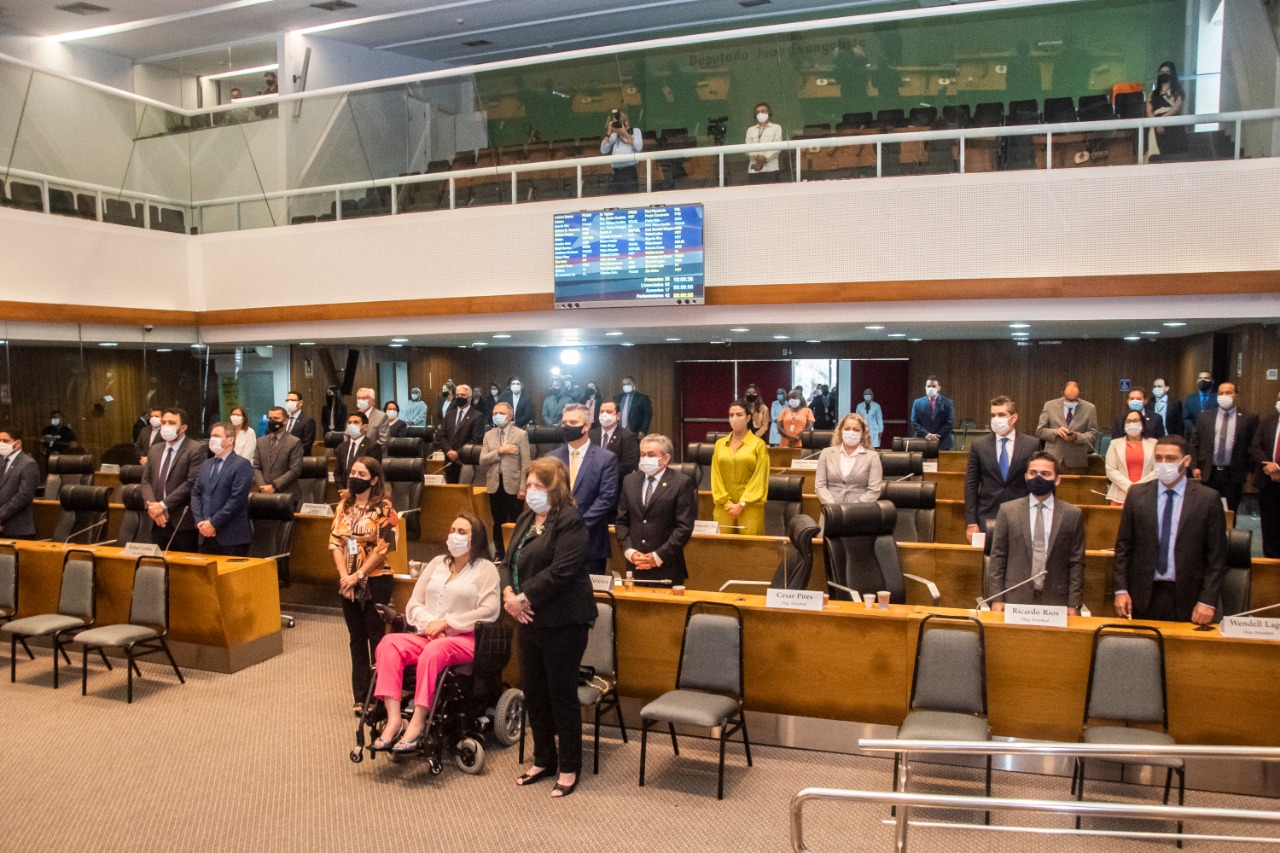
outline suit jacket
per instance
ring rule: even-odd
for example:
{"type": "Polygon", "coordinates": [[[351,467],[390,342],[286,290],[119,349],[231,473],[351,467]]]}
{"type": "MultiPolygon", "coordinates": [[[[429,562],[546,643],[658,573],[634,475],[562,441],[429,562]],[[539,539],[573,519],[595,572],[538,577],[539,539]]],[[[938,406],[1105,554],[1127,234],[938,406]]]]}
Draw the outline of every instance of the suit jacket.
{"type": "Polygon", "coordinates": [[[1075,442],[1064,441],[1054,434],[1054,430],[1067,426],[1064,413],[1065,398],[1059,397],[1045,403],[1037,427],[1037,437],[1045,443],[1045,449],[1065,466],[1073,468],[1086,468],[1099,429],[1096,408],[1092,403],[1079,398],[1069,428],[1077,434],[1075,442]]]}
{"type": "Polygon", "coordinates": [[[361,456],[367,456],[380,460],[382,456],[382,447],[375,442],[370,435],[366,434],[359,441],[354,457],[352,455],[353,440],[348,437],[340,444],[335,453],[335,482],[339,489],[345,489],[351,464],[361,456]]]}
{"type": "MultiPolygon", "coordinates": [[[[1238,406],[1231,420],[1236,430],[1229,464],[1231,483],[1241,484],[1245,482],[1250,467],[1252,443],[1258,426],[1257,415],[1240,410],[1238,406]]],[[[1195,467],[1200,469],[1202,481],[1207,482],[1212,472],[1217,440],[1217,417],[1220,410],[1216,406],[1200,413],[1192,443],[1195,467]]]]}
{"type": "Polygon", "coordinates": [[[910,418],[910,426],[915,437],[923,438],[929,434],[939,435],[939,449],[950,450],[953,446],[954,402],[949,398],[939,393],[936,404],[931,408],[928,396],[917,398],[913,403],[910,418]]]}
{"type": "Polygon", "coordinates": [[[506,442],[517,446],[518,454],[499,455],[498,449],[502,444],[499,428],[495,427],[484,434],[480,457],[480,468],[487,491],[491,494],[497,493],[500,485],[507,494],[516,495],[524,489],[532,459],[526,430],[508,424],[506,431],[506,442]]]}
{"type": "Polygon", "coordinates": [[[374,406],[365,412],[368,420],[368,435],[381,447],[385,446],[389,438],[390,422],[383,411],[374,406]]]}
{"type": "Polygon", "coordinates": [[[7,463],[9,469],[0,482],[0,523],[3,527],[0,536],[34,536],[36,532],[33,504],[39,482],[39,465],[30,454],[24,451],[15,451],[0,467],[7,463]]]}
{"type": "Polygon", "coordinates": [[[1038,440],[1029,435],[1015,431],[1013,444],[1010,450],[1008,477],[1002,478],[1000,473],[998,438],[993,432],[974,440],[968,456],[964,490],[965,525],[979,525],[980,531],[985,531],[985,522],[995,517],[1002,503],[1027,496],[1025,475],[1030,458],[1039,448],[1038,440]]]}
{"type": "Polygon", "coordinates": [[[335,397],[325,403],[322,409],[321,423],[325,432],[334,431],[342,431],[345,427],[348,414],[348,409],[344,400],[340,397],[335,397]]]}
{"type": "Polygon", "coordinates": [[[192,491],[202,466],[208,457],[206,444],[185,436],[178,447],[168,471],[161,498],[160,470],[168,449],[165,443],[154,447],[143,470],[141,489],[144,499],[149,502],[161,500],[166,507],[171,523],[177,523],[177,531],[194,530],[195,521],[190,510],[183,515],[183,510],[188,508],[192,491]]]}
{"type": "MultiPolygon", "coordinates": [[[[1017,604],[1039,604],[1079,608],[1083,601],[1085,558],[1085,538],[1082,513],[1079,508],[1055,497],[1045,565],[1048,574],[1044,577],[1043,596],[1037,601],[1034,595],[1034,584],[1029,583],[1005,594],[996,600],[1017,604]]],[[[991,552],[987,568],[987,587],[989,596],[1032,577],[1033,535],[1030,503],[1034,498],[1028,496],[1001,504],[997,515],[991,552]]]]}
{"type": "MultiPolygon", "coordinates": [[[[581,460],[573,492],[573,496],[587,530],[589,540],[588,559],[607,560],[612,556],[608,533],[609,516],[616,510],[618,495],[617,458],[608,451],[589,443],[585,447],[586,451],[581,460]]],[[[569,469],[569,449],[567,444],[562,444],[546,455],[559,459],[569,469]]]]}
{"type": "Polygon", "coordinates": [[[522,390],[518,403],[514,400],[514,396],[508,388],[500,393],[498,402],[505,402],[513,407],[514,414],[513,419],[515,426],[523,428],[534,422],[534,411],[532,399],[526,390],[522,390]]]}
{"type": "MultiPolygon", "coordinates": [[[[476,405],[469,405],[464,416],[456,404],[451,404],[445,415],[443,424],[436,434],[437,444],[440,450],[446,453],[451,450],[459,450],[467,444],[482,444],[485,424],[483,414],[476,405]]],[[[460,463],[451,461],[446,463],[447,466],[460,467],[460,463]]]]}
{"type": "Polygon", "coordinates": [[[1206,405],[1202,405],[1200,394],[1197,390],[1186,397],[1182,405],[1185,434],[1189,439],[1194,437],[1199,416],[1202,410],[1215,408],[1216,404],[1216,391],[1209,392],[1206,405]]]}
{"type": "Polygon", "coordinates": [[[301,442],[304,456],[310,454],[317,434],[317,426],[315,420],[302,414],[299,415],[295,422],[292,430],[288,430],[288,417],[286,413],[286,430],[301,442]]]}
{"type": "Polygon", "coordinates": [[[304,452],[302,443],[294,436],[282,430],[275,435],[269,434],[258,439],[253,464],[255,486],[272,485],[277,493],[300,494],[300,487],[298,483],[301,473],[304,452]]]}
{"type": "Polygon", "coordinates": [[[652,407],[651,398],[647,395],[634,390],[629,396],[631,397],[630,407],[627,411],[627,418],[625,422],[621,422],[621,414],[624,409],[626,394],[619,394],[614,401],[617,405],[620,416],[620,425],[641,437],[648,433],[652,419],[652,407]]]}
{"type": "MultiPolygon", "coordinates": [[[[1161,420],[1144,409],[1142,413],[1143,417],[1143,436],[1150,438],[1161,438],[1167,434],[1161,420]]],[[[1112,438],[1123,440],[1126,436],[1124,425],[1125,419],[1130,411],[1126,408],[1124,414],[1118,416],[1114,423],[1112,433],[1112,438]]]]}
{"type": "Polygon", "coordinates": [[[692,479],[667,467],[661,474],[647,506],[643,504],[643,493],[647,476],[638,470],[623,479],[615,528],[617,538],[624,552],[632,548],[641,553],[653,553],[662,565],[636,574],[642,579],[669,580],[674,584],[683,584],[688,576],[683,550],[691,536],[698,509],[696,487],[692,479]]]}
{"type": "Polygon", "coordinates": [[[848,477],[843,476],[841,465],[842,446],[829,446],[821,451],[815,476],[815,490],[821,504],[838,504],[862,502],[873,502],[879,499],[883,483],[882,467],[879,455],[875,450],[867,450],[855,455],[855,460],[848,477]]]}
{"type": "MultiPolygon", "coordinates": [[[[1165,422],[1161,424],[1165,434],[1180,435],[1185,435],[1186,431],[1183,415],[1183,407],[1182,402],[1175,398],[1166,395],[1167,405],[1166,403],[1165,422]]],[[[1149,419],[1159,420],[1155,407],[1155,397],[1147,400],[1145,411],[1149,419]]]]}
{"type": "MultiPolygon", "coordinates": [[[[238,546],[252,542],[253,530],[248,513],[249,496],[254,484],[254,469],[250,462],[232,451],[224,458],[216,483],[211,481],[218,462],[214,457],[205,462],[192,490],[191,501],[191,514],[197,523],[209,520],[216,532],[215,541],[222,546],[238,546]]],[[[201,534],[199,540],[204,541],[206,537],[201,534]]]]}
{"type": "Polygon", "coordinates": [[[135,441],[135,446],[140,456],[148,456],[150,447],[154,444],[162,442],[158,428],[154,429],[148,424],[144,429],[140,431],[135,441]]]}
{"type": "Polygon", "coordinates": [[[1277,429],[1280,424],[1280,413],[1272,413],[1263,418],[1259,427],[1254,434],[1254,438],[1251,448],[1251,460],[1256,467],[1255,472],[1255,486],[1259,489],[1280,489],[1279,485],[1261,470],[1265,463],[1274,461],[1273,454],[1275,450],[1277,429]]]}
{"type": "MultiPolygon", "coordinates": [[[[619,424],[615,424],[609,443],[604,447],[618,457],[618,476],[620,480],[638,469],[639,455],[639,440],[630,430],[626,429],[619,424]]],[[[590,431],[589,437],[592,444],[599,445],[603,431],[599,426],[590,431]]]]}
{"type": "Polygon", "coordinates": [[[535,514],[527,509],[517,518],[504,559],[499,568],[502,590],[510,587],[527,596],[535,618],[530,626],[521,626],[520,630],[551,628],[589,624],[597,614],[590,577],[585,565],[588,534],[582,517],[575,506],[568,506],[547,515],[542,532],[525,539],[535,521],[535,514]],[[518,565],[513,569],[511,562],[519,551],[518,565]]]}
{"type": "MultiPolygon", "coordinates": [[[[1123,440],[1113,440],[1108,447],[1105,462],[1105,470],[1110,483],[1106,496],[1108,500],[1122,503],[1126,500],[1127,492],[1134,484],[1129,478],[1127,459],[1127,442],[1123,440]]],[[[1136,482],[1146,482],[1154,479],[1153,460],[1156,441],[1145,437],[1143,442],[1144,462],[1143,468],[1144,476],[1136,482]]]]}

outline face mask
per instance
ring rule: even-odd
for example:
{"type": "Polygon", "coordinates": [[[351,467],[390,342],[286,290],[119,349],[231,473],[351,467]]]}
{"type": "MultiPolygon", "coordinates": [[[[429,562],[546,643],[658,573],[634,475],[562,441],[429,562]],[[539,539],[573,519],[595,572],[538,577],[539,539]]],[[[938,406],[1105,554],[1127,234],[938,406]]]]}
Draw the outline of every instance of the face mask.
{"type": "Polygon", "coordinates": [[[1211,380],[1202,380],[1198,381],[1198,389],[1203,392],[1209,390],[1212,386],[1211,380]]]}
{"type": "Polygon", "coordinates": [[[299,405],[298,401],[286,400],[284,404],[284,407],[289,414],[294,414],[297,410],[299,405]]]}
{"type": "Polygon", "coordinates": [[[864,397],[864,401],[868,402],[872,401],[873,397],[871,394],[865,394],[864,397]]]}
{"type": "Polygon", "coordinates": [[[776,398],[778,402],[783,402],[785,399],[785,395],[783,394],[778,394],[776,398]]]}
{"type": "Polygon", "coordinates": [[[927,397],[931,398],[935,398],[938,396],[940,388],[932,386],[926,386],[926,393],[927,397]]]}
{"type": "Polygon", "coordinates": [[[1217,398],[1218,406],[1223,410],[1230,410],[1234,405],[1234,395],[1226,395],[1220,394],[1217,398]]]}
{"type": "Polygon", "coordinates": [[[856,446],[861,443],[863,435],[862,431],[854,430],[842,430],[842,440],[845,445],[852,446],[856,446]]]}
{"type": "Polygon", "coordinates": [[[660,459],[657,457],[650,457],[646,456],[639,459],[638,466],[639,470],[647,476],[651,476],[657,473],[660,468],[660,459]]]}
{"type": "Polygon", "coordinates": [[[1183,472],[1180,464],[1171,462],[1158,462],[1154,464],[1153,469],[1159,482],[1164,486],[1169,487],[1175,485],[1182,476],[1183,472]]]}
{"type": "Polygon", "coordinates": [[[1276,408],[1278,413],[1280,413],[1280,402],[1279,400],[1276,404],[1276,408]]]}
{"type": "Polygon", "coordinates": [[[1008,418],[1001,418],[993,417],[990,422],[990,428],[992,432],[998,436],[1003,436],[1008,431],[1010,423],[1008,418]]]}
{"type": "Polygon", "coordinates": [[[577,425],[570,425],[566,424],[562,427],[564,438],[567,442],[571,442],[579,440],[584,435],[584,427],[577,425]]]}
{"type": "Polygon", "coordinates": [[[793,409],[798,409],[801,401],[793,398],[787,401],[788,406],[793,409]]]}
{"type": "Polygon", "coordinates": [[[365,493],[371,488],[371,478],[353,477],[348,478],[348,489],[351,494],[358,495],[365,493]]]}
{"type": "Polygon", "coordinates": [[[529,508],[536,514],[541,514],[548,511],[550,506],[546,491],[535,489],[528,489],[526,493],[526,502],[529,508]]]}
{"type": "Polygon", "coordinates": [[[54,417],[50,421],[51,425],[56,427],[61,424],[61,418],[54,417]]]}
{"type": "Polygon", "coordinates": [[[490,389],[490,395],[493,397],[497,397],[499,393],[499,389],[495,387],[490,389]]]}
{"type": "Polygon", "coordinates": [[[361,426],[357,424],[348,424],[345,431],[348,436],[352,438],[358,438],[361,434],[361,426]]]}
{"type": "Polygon", "coordinates": [[[756,115],[757,121],[762,124],[767,123],[770,117],[769,113],[765,112],[758,112],[756,115]]]}
{"type": "Polygon", "coordinates": [[[470,549],[471,537],[456,533],[450,533],[447,538],[447,547],[449,554],[453,557],[459,557],[467,553],[470,549]]]}
{"type": "Polygon", "coordinates": [[[235,426],[239,426],[243,425],[244,421],[244,417],[240,415],[232,415],[230,418],[231,423],[235,426]]]}
{"type": "Polygon", "coordinates": [[[1162,86],[1171,83],[1171,75],[1167,73],[1159,73],[1157,79],[1157,83],[1162,86]]]}
{"type": "Polygon", "coordinates": [[[1051,494],[1054,492],[1056,485],[1053,479],[1047,479],[1037,476],[1031,476],[1027,478],[1028,491],[1033,495],[1039,497],[1043,497],[1051,494]]]}
{"type": "Polygon", "coordinates": [[[223,439],[218,437],[211,437],[208,441],[208,450],[215,455],[217,455],[221,453],[223,449],[223,439]]]}
{"type": "Polygon", "coordinates": [[[634,385],[626,384],[622,386],[623,393],[628,394],[632,393],[634,390],[634,385]]]}
{"type": "Polygon", "coordinates": [[[161,426],[161,417],[151,417],[149,420],[149,424],[151,428],[156,429],[161,426]]]}
{"type": "Polygon", "coordinates": [[[1141,411],[1144,405],[1141,400],[1128,400],[1128,408],[1132,411],[1141,411]]]}
{"type": "Polygon", "coordinates": [[[598,389],[594,386],[591,385],[587,386],[587,391],[593,395],[598,393],[598,389]]]}
{"type": "Polygon", "coordinates": [[[1125,431],[1128,436],[1135,437],[1140,436],[1143,430],[1143,425],[1140,423],[1130,422],[1125,424],[1125,431]]]}
{"type": "Polygon", "coordinates": [[[1154,396],[1158,399],[1164,397],[1166,392],[1166,388],[1162,387],[1155,387],[1152,389],[1154,396]]]}
{"type": "Polygon", "coordinates": [[[361,399],[357,399],[356,403],[358,410],[362,411],[366,411],[370,405],[370,400],[362,398],[361,399]]]}
{"type": "Polygon", "coordinates": [[[746,394],[746,400],[750,402],[756,402],[758,399],[758,395],[754,394],[746,394]]]}
{"type": "Polygon", "coordinates": [[[411,393],[411,400],[416,401],[420,400],[421,394],[415,391],[411,393]]]}
{"type": "Polygon", "coordinates": [[[1069,400],[1065,402],[1065,407],[1071,410],[1075,409],[1078,401],[1071,401],[1069,400]]]}
{"type": "Polygon", "coordinates": [[[497,427],[501,427],[506,425],[507,421],[507,415],[499,413],[493,415],[493,422],[497,427]]]}
{"type": "Polygon", "coordinates": [[[267,433],[274,433],[280,431],[284,426],[284,422],[276,420],[268,420],[266,427],[267,433]]]}
{"type": "Polygon", "coordinates": [[[160,435],[163,440],[167,442],[170,442],[176,439],[178,435],[178,427],[171,425],[163,425],[160,429],[160,435]]]}
{"type": "Polygon", "coordinates": [[[522,389],[522,385],[518,383],[515,383],[510,386],[510,388],[513,394],[517,394],[521,393],[522,389]]]}
{"type": "Polygon", "coordinates": [[[468,406],[470,401],[469,397],[455,397],[455,401],[459,407],[464,408],[468,406]]]}
{"type": "Polygon", "coordinates": [[[394,409],[389,409],[385,412],[389,421],[394,422],[398,419],[399,415],[398,410],[394,409]]]}
{"type": "Polygon", "coordinates": [[[0,458],[6,458],[12,454],[16,449],[13,443],[0,443],[0,458]]]}
{"type": "Polygon", "coordinates": [[[601,426],[607,429],[612,428],[617,422],[617,417],[610,413],[601,413],[599,419],[601,426]]]}

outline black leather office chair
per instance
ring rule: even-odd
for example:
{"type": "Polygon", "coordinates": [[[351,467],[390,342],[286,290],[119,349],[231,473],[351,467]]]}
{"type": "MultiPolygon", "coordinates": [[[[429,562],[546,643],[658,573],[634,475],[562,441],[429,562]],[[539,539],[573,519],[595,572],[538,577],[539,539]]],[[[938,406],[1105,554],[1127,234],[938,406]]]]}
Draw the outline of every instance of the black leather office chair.
{"type": "Polygon", "coordinates": [[[834,430],[815,430],[811,429],[802,431],[800,438],[802,448],[814,451],[819,451],[831,445],[835,433],[834,430]]]}
{"type": "Polygon", "coordinates": [[[143,475],[144,466],[137,464],[123,464],[119,466],[118,476],[121,485],[136,484],[141,483],[143,475]]]}
{"type": "Polygon", "coordinates": [[[109,503],[111,488],[86,485],[62,485],[58,498],[62,511],[53,536],[53,542],[93,545],[106,538],[109,503]]]}
{"type": "Polygon", "coordinates": [[[939,455],[939,443],[937,439],[919,438],[911,437],[907,438],[901,437],[894,437],[892,450],[906,452],[921,452],[924,459],[935,460],[939,455]]]}
{"type": "Polygon", "coordinates": [[[886,482],[893,481],[903,481],[907,479],[919,480],[923,475],[924,453],[917,451],[910,452],[894,451],[879,451],[883,478],[886,482]]]}
{"type": "Polygon", "coordinates": [[[423,439],[415,437],[400,437],[389,439],[385,447],[384,457],[389,458],[416,458],[421,459],[425,456],[426,447],[423,439]]]}
{"type": "Polygon", "coordinates": [[[782,474],[770,474],[768,481],[768,490],[765,508],[765,535],[778,536],[787,536],[788,526],[791,520],[801,512],[804,478],[796,475],[782,474]]]}
{"type": "Polygon", "coordinates": [[[299,491],[299,503],[326,503],[329,473],[327,456],[304,456],[301,475],[298,481],[299,491]]]}
{"type": "Polygon", "coordinates": [[[932,481],[911,481],[907,482],[885,482],[881,492],[881,499],[891,501],[897,510],[897,523],[893,538],[898,542],[933,542],[935,533],[936,495],[937,483],[932,481]]]}
{"type": "Polygon", "coordinates": [[[819,531],[819,525],[810,515],[798,514],[791,519],[787,526],[788,541],[778,568],[770,584],[771,588],[795,590],[802,590],[808,588],[813,566],[813,541],[819,531]]]}
{"type": "Polygon", "coordinates": [[[392,504],[396,511],[405,520],[406,535],[410,541],[417,541],[421,534],[420,512],[424,482],[423,478],[425,463],[421,456],[413,458],[393,458],[384,460],[382,464],[384,475],[389,486],[392,504]]]}
{"type": "Polygon", "coordinates": [[[531,425],[526,429],[532,458],[539,458],[564,443],[563,429],[559,426],[545,426],[531,425]]]}
{"type": "Polygon", "coordinates": [[[327,431],[324,435],[323,443],[329,456],[334,456],[338,447],[340,446],[345,438],[345,434],[341,431],[327,431]]]}
{"type": "Polygon", "coordinates": [[[124,510],[115,543],[120,548],[134,542],[145,543],[150,541],[151,522],[146,510],[146,502],[141,489],[141,485],[137,483],[131,483],[121,486],[120,497],[124,510]]]}
{"type": "Polygon", "coordinates": [[[1237,529],[1227,530],[1227,570],[1222,581],[1219,601],[1216,615],[1218,619],[1250,610],[1252,559],[1252,530],[1237,529]]]}
{"type": "Polygon", "coordinates": [[[64,454],[52,454],[47,461],[47,474],[42,497],[47,500],[58,500],[62,488],[66,486],[79,485],[93,485],[94,457],[90,454],[64,454]]]}
{"type": "Polygon", "coordinates": [[[276,560],[280,587],[290,586],[289,561],[291,551],[297,502],[297,496],[289,493],[266,494],[254,493],[249,496],[249,517],[253,524],[254,534],[249,553],[251,557],[276,560]]]}
{"type": "MultiPolygon", "coordinates": [[[[874,503],[827,505],[822,509],[824,548],[829,581],[862,594],[889,591],[891,604],[906,604],[905,579],[910,579],[927,587],[934,606],[940,605],[940,593],[933,583],[923,578],[902,572],[897,547],[892,535],[897,523],[897,513],[892,503],[883,499],[874,503]]],[[[829,592],[830,598],[848,600],[851,595],[834,585],[829,592]]]]}

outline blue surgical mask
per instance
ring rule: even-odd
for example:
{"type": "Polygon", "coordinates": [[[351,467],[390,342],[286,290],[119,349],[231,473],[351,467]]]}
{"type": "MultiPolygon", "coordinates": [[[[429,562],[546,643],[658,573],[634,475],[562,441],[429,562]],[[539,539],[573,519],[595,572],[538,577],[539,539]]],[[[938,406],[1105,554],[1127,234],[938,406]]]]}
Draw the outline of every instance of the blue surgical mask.
{"type": "Polygon", "coordinates": [[[1129,400],[1128,405],[1129,409],[1133,411],[1141,411],[1144,405],[1142,401],[1138,400],[1129,400]]]}
{"type": "Polygon", "coordinates": [[[537,514],[541,514],[547,512],[550,506],[547,494],[544,490],[530,489],[526,493],[526,502],[530,509],[537,514]]]}

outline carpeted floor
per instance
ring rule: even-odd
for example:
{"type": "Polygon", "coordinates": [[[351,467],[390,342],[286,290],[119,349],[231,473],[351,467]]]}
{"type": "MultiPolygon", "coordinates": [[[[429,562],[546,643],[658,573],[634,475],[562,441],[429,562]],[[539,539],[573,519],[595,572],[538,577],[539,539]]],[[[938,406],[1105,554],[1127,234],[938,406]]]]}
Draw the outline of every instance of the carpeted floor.
{"type": "MultiPolygon", "coordinates": [[[[485,772],[468,777],[450,764],[435,778],[419,762],[349,761],[356,723],[350,712],[345,628],[337,614],[302,612],[296,629],[285,632],[285,654],[232,676],[188,670],[185,687],[160,665],[144,663],[133,706],[125,704],[124,671],[91,666],[88,697],[79,696],[79,656],[59,691],[52,690],[50,651],[38,648],[34,664],[19,652],[18,683],[0,685],[0,848],[17,851],[299,850],[776,851],[789,849],[788,801],[805,786],[888,790],[892,768],[887,760],[765,747],[754,749],[755,767],[747,770],[740,747],[729,748],[725,801],[715,800],[715,748],[710,741],[682,737],[682,755],[674,759],[665,736],[652,740],[647,785],[637,788],[639,741],[625,745],[607,729],[600,776],[585,775],[577,792],[565,801],[551,801],[549,783],[517,789],[516,751],[490,744],[485,772]]],[[[990,851],[1151,849],[1149,843],[919,828],[912,832],[913,849],[990,851]]],[[[807,836],[814,850],[892,850],[891,830],[881,825],[883,809],[820,803],[807,812],[807,836]]],[[[996,795],[1067,798],[1066,779],[997,772],[996,795]]],[[[980,793],[979,771],[931,766],[918,769],[914,789],[980,793]]],[[[1155,789],[1097,783],[1090,796],[1155,802],[1155,789]]],[[[1274,802],[1192,792],[1190,805],[1274,808],[1274,802]]],[[[1066,827],[1068,818],[1031,819],[1038,825],[1066,827]]],[[[1194,850],[1239,849],[1239,845],[1197,844],[1194,850]]]]}

